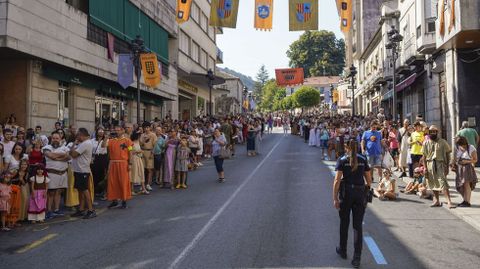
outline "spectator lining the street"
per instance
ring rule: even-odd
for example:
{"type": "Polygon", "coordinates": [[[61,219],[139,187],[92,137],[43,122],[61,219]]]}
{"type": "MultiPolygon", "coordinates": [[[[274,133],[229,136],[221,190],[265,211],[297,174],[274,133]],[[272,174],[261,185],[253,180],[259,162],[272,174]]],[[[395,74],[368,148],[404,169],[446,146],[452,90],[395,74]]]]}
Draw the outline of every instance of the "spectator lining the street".
{"type": "Polygon", "coordinates": [[[142,126],[143,128],[143,133],[140,138],[140,145],[143,152],[143,164],[146,171],[146,187],[145,185],[146,190],[151,191],[154,189],[150,186],[152,185],[154,170],[154,159],[153,150],[157,137],[152,131],[151,123],[145,121],[142,126]]]}
{"type": "Polygon", "coordinates": [[[135,185],[140,185],[141,187],[140,193],[148,196],[149,192],[146,188],[145,179],[145,169],[143,161],[143,154],[144,150],[142,150],[139,141],[141,134],[139,130],[138,131],[133,132],[130,138],[133,144],[131,152],[131,160],[130,177],[132,196],[136,194],[135,189],[135,185]]]}
{"type": "MultiPolygon", "coordinates": [[[[186,138],[182,138],[176,152],[176,159],[175,170],[177,174],[177,183],[175,188],[178,189],[182,188],[185,189],[187,188],[186,182],[188,170],[189,161],[189,157],[192,152],[190,147],[189,149],[189,142],[186,138]]],[[[195,154],[193,155],[196,155],[196,151],[195,154]]]]}
{"type": "Polygon", "coordinates": [[[385,169],[383,173],[383,176],[377,187],[374,191],[375,195],[382,201],[387,200],[396,200],[397,196],[396,192],[397,192],[396,180],[392,177],[392,174],[390,170],[386,169],[385,169]]]}
{"type": "Polygon", "coordinates": [[[11,231],[9,230],[11,229],[6,226],[6,217],[10,210],[10,200],[11,186],[7,183],[9,183],[9,177],[5,174],[1,175],[0,176],[0,210],[1,230],[4,231],[11,231]]]}
{"type": "Polygon", "coordinates": [[[45,174],[45,169],[43,164],[37,164],[35,168],[35,174],[30,179],[30,185],[31,187],[30,192],[31,194],[29,202],[28,219],[33,225],[37,222],[43,222],[45,221],[48,185],[50,180],[45,174]]]}
{"type": "Polygon", "coordinates": [[[456,173],[456,190],[460,193],[463,198],[463,202],[458,205],[460,207],[471,207],[471,194],[474,189],[477,182],[478,181],[476,172],[474,166],[477,161],[477,153],[476,148],[467,141],[466,137],[460,136],[456,138],[455,145],[455,149],[453,161],[453,169],[456,173]]]}
{"type": "Polygon", "coordinates": [[[28,219],[28,212],[30,192],[29,177],[29,166],[27,160],[23,159],[25,160],[21,160],[20,164],[20,168],[15,177],[15,180],[18,180],[18,185],[20,186],[21,192],[21,199],[20,204],[19,215],[18,219],[20,222],[24,221],[28,219]]]}

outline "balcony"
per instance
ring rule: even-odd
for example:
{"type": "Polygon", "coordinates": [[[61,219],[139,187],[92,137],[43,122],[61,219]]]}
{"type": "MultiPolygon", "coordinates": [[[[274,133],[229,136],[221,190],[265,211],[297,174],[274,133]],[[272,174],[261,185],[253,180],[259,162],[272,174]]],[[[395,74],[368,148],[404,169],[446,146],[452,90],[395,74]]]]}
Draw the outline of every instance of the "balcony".
{"type": "Polygon", "coordinates": [[[217,64],[221,64],[225,63],[223,61],[223,53],[218,47],[217,50],[217,54],[216,58],[217,64]]]}
{"type": "Polygon", "coordinates": [[[455,7],[453,11],[451,7],[447,6],[444,13],[440,7],[438,10],[438,18],[436,21],[436,30],[438,34],[436,36],[436,42],[437,48],[441,49],[458,48],[456,49],[467,48],[476,48],[480,47],[480,36],[478,33],[480,29],[480,20],[478,19],[480,15],[480,1],[470,0],[463,1],[455,1],[455,7]],[[445,33],[440,34],[440,22],[444,22],[443,28],[445,33]],[[451,16],[454,10],[454,23],[452,23],[451,16]],[[443,15],[444,20],[441,20],[443,15]]]}
{"type": "Polygon", "coordinates": [[[417,47],[417,52],[425,55],[434,53],[436,49],[435,30],[435,21],[426,21],[424,26],[423,28],[427,31],[420,31],[416,41],[417,47]]]}

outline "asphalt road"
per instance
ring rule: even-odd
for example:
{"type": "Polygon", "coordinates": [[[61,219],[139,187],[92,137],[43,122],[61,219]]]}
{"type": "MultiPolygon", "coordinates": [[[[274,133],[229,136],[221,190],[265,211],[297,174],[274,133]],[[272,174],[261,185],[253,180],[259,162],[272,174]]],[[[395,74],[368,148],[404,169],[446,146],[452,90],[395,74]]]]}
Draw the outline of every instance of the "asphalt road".
{"type": "MultiPolygon", "coordinates": [[[[245,148],[239,148],[236,159],[225,161],[227,183],[217,184],[213,163],[209,162],[201,169],[189,174],[189,189],[180,191],[156,190],[149,196],[134,197],[127,210],[116,209],[106,210],[104,202],[98,210],[99,216],[92,220],[56,219],[43,225],[27,225],[11,233],[0,233],[0,268],[209,268],[350,268],[350,259],[346,261],[336,257],[335,248],[338,241],[338,212],[332,207],[331,194],[333,162],[322,162],[319,149],[308,147],[300,138],[273,134],[266,137],[261,146],[262,154],[256,157],[246,157],[245,148]]],[[[398,202],[381,202],[376,200],[368,208],[364,226],[365,241],[361,268],[477,268],[480,263],[480,233],[443,208],[431,209],[426,205],[430,202],[402,194],[398,202]]],[[[354,250],[350,239],[349,259],[354,250]]]]}

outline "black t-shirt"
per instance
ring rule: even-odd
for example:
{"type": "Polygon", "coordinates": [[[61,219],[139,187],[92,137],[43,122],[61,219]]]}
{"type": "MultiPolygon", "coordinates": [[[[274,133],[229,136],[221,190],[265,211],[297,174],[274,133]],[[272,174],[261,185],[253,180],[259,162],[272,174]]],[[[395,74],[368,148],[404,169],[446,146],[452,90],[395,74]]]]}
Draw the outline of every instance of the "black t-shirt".
{"type": "Polygon", "coordinates": [[[358,163],[358,167],[356,171],[352,172],[350,164],[349,156],[344,156],[338,159],[335,170],[343,172],[343,179],[347,184],[360,185],[365,185],[364,176],[364,172],[370,171],[370,167],[369,167],[367,159],[363,155],[357,154],[358,163]]]}

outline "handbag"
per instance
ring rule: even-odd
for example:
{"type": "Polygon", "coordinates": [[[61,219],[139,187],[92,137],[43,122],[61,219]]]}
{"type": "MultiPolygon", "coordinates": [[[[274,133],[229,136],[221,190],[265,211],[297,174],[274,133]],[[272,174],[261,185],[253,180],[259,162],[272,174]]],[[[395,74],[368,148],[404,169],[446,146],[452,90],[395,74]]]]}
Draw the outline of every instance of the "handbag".
{"type": "Polygon", "coordinates": [[[227,159],[231,158],[231,150],[225,146],[222,146],[220,150],[220,158],[223,159],[227,159]]]}

